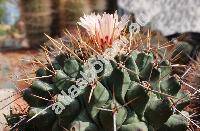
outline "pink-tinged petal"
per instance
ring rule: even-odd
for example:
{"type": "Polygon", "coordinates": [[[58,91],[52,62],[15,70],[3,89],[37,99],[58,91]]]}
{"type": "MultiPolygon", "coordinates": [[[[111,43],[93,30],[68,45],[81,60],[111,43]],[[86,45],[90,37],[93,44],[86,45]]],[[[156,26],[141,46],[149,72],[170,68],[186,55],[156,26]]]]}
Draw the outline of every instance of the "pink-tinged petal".
{"type": "Polygon", "coordinates": [[[104,50],[109,47],[112,46],[112,42],[119,38],[120,35],[122,31],[128,23],[128,16],[124,16],[120,19],[116,12],[113,14],[111,14],[103,13],[103,15],[99,15],[99,14],[96,15],[93,13],[89,15],[84,15],[84,16],[80,18],[80,22],[78,22],[79,25],[86,29],[86,30],[91,37],[95,39],[95,40],[92,41],[96,41],[99,46],[103,48],[101,49],[104,50]]]}

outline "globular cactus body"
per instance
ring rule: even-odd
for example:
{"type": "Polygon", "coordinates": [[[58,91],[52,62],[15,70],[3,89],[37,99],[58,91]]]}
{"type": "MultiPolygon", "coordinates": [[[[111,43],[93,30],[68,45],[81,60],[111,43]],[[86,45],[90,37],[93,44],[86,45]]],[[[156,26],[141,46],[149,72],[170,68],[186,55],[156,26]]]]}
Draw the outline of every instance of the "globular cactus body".
{"type": "MultiPolygon", "coordinates": [[[[52,62],[57,64],[61,68],[55,72],[57,73],[50,79],[45,79],[35,80],[30,88],[24,92],[24,99],[28,102],[31,107],[27,116],[29,119],[40,110],[41,110],[53,103],[43,101],[30,95],[33,94],[49,98],[48,93],[51,93],[56,99],[56,103],[60,102],[60,110],[62,110],[60,114],[54,112],[56,107],[52,108],[53,110],[50,108],[31,121],[37,121],[43,125],[54,123],[48,126],[53,126],[52,130],[58,130],[62,127],[71,130],[83,131],[84,130],[90,131],[99,130],[107,130],[105,131],[113,130],[115,125],[117,130],[124,131],[140,130],[145,131],[150,129],[161,130],[160,128],[167,127],[171,130],[180,129],[184,130],[188,123],[180,123],[179,121],[186,120],[178,112],[173,112],[171,99],[177,100],[173,97],[181,97],[180,93],[187,95],[183,92],[179,92],[181,84],[175,76],[169,76],[161,80],[163,73],[169,72],[169,62],[160,61],[156,68],[153,63],[155,59],[153,53],[143,52],[137,52],[135,60],[132,56],[116,56],[117,61],[124,57],[128,58],[125,67],[118,66],[114,61],[112,64],[111,73],[107,76],[105,71],[102,75],[103,77],[99,80],[96,78],[93,83],[87,84],[85,88],[81,88],[76,97],[71,97],[69,90],[72,85],[76,85],[74,81],[80,77],[80,73],[81,71],[87,75],[88,72],[83,67],[87,67],[74,58],[67,58],[66,56],[64,63],[61,63],[56,60],[52,62]],[[116,122],[114,125],[113,116],[115,114],[116,122]],[[161,67],[164,62],[165,64],[165,68],[161,67]],[[90,92],[93,88],[93,92],[91,95],[90,92]],[[64,94],[60,92],[65,90],[64,94]],[[44,120],[40,119],[40,115],[42,119],[48,118],[44,120]],[[33,93],[26,93],[29,91],[33,93]],[[172,97],[172,98],[166,96],[168,95],[172,97]],[[130,70],[126,70],[127,67],[130,70]],[[177,121],[174,123],[171,121],[177,121]],[[89,102],[89,97],[91,98],[89,102]]],[[[37,72],[37,75],[48,74],[48,70],[40,68],[37,72]]],[[[183,104],[181,110],[189,104],[188,102],[184,101],[178,105],[183,104]]]]}
{"type": "MultiPolygon", "coordinates": [[[[104,13],[102,17],[99,15],[84,16],[79,23],[91,34],[91,43],[81,43],[83,40],[75,40],[74,36],[71,40],[71,45],[77,43],[82,53],[88,55],[81,57],[70,50],[68,46],[50,38],[55,48],[59,50],[55,59],[49,60],[47,65],[41,68],[36,71],[37,80],[33,80],[32,85],[22,93],[24,98],[30,106],[27,114],[23,117],[30,122],[24,124],[18,123],[19,129],[26,130],[30,130],[30,126],[37,130],[49,130],[58,131],[62,130],[79,131],[140,131],[160,131],[164,128],[168,131],[179,129],[185,131],[188,124],[186,118],[182,116],[181,111],[190,103],[190,96],[183,90],[181,90],[181,78],[171,72],[171,62],[158,54],[158,48],[149,45],[146,49],[134,48],[137,44],[131,46],[131,44],[124,44],[121,38],[120,33],[127,22],[126,17],[123,17],[121,22],[117,23],[119,28],[111,29],[111,34],[116,34],[108,38],[107,34],[101,36],[100,34],[107,30],[107,26],[113,25],[114,27],[118,18],[117,14],[111,15],[104,13]],[[105,30],[90,30],[92,25],[96,29],[98,23],[100,27],[105,24],[105,30]],[[96,23],[90,21],[94,16],[96,23]],[[91,48],[85,48],[86,45],[91,48]],[[93,44],[97,41],[97,45],[93,44]],[[60,51],[62,47],[64,51],[60,51]],[[35,126],[38,122],[39,126],[35,126]],[[112,55],[108,56],[109,52],[112,55]],[[108,21],[112,23],[107,24],[108,21]],[[115,40],[119,42],[113,42],[115,40]],[[124,23],[124,25],[119,25],[124,23]]],[[[8,121],[12,126],[16,123],[11,122],[12,118],[16,120],[16,116],[11,115],[8,121]]]]}

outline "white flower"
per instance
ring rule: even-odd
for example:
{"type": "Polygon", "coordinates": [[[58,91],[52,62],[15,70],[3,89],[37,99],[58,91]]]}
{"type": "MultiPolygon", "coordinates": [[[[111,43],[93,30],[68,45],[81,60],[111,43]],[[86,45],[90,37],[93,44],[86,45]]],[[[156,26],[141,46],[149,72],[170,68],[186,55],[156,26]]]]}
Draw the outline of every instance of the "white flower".
{"type": "Polygon", "coordinates": [[[84,15],[84,16],[80,18],[80,22],[77,23],[87,30],[88,33],[96,43],[100,46],[102,50],[104,50],[108,47],[111,47],[113,43],[120,35],[122,31],[125,27],[127,24],[129,20],[129,17],[126,15],[122,16],[121,19],[118,16],[116,11],[114,14],[109,14],[105,13],[101,16],[98,14],[96,15],[93,13],[89,15],[84,15]]]}
{"type": "Polygon", "coordinates": [[[98,22],[100,18],[101,20],[101,16],[99,15],[100,14],[96,15],[93,13],[89,15],[84,15],[84,16],[80,18],[80,22],[78,22],[78,24],[85,28],[87,31],[89,35],[95,35],[96,29],[98,28],[99,30],[99,26],[98,22]]]}

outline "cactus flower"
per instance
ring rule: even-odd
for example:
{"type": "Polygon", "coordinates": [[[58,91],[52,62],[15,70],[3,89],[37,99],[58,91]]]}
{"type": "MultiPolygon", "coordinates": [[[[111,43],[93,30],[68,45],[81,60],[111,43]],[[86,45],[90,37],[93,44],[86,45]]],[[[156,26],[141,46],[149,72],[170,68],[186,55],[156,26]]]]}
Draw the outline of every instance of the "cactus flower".
{"type": "Polygon", "coordinates": [[[118,38],[119,38],[120,34],[127,24],[129,20],[129,16],[125,15],[120,18],[119,17],[116,11],[114,14],[110,14],[104,13],[102,16],[98,14],[97,15],[93,13],[89,15],[84,15],[84,16],[80,18],[80,22],[77,23],[87,30],[87,32],[94,42],[103,50],[104,50],[108,47],[111,47],[114,41],[118,38]]]}

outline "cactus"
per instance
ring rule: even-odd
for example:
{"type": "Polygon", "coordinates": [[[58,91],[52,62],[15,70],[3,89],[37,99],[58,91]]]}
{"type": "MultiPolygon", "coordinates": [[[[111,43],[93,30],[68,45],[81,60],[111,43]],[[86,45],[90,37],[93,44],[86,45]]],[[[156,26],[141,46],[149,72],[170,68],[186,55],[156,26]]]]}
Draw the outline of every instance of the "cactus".
{"type": "Polygon", "coordinates": [[[195,60],[200,48],[199,43],[199,38],[200,34],[195,32],[188,32],[180,34],[178,33],[167,37],[174,42],[174,45],[176,49],[175,50],[173,53],[172,58],[174,59],[174,63],[184,64],[188,64],[189,60],[190,62],[192,57],[193,60],[194,58],[195,60]],[[173,38],[176,36],[178,38],[173,38]]]}
{"type": "Polygon", "coordinates": [[[51,0],[20,0],[20,5],[22,12],[22,16],[24,20],[25,24],[26,31],[26,35],[28,39],[28,41],[31,47],[37,48],[49,39],[46,38],[42,36],[44,36],[44,33],[51,34],[51,27],[52,19],[51,0]]]}
{"type": "Polygon", "coordinates": [[[87,14],[88,12],[89,14],[90,10],[88,0],[59,0],[59,8],[58,6],[59,14],[59,19],[60,17],[59,23],[60,27],[59,28],[60,32],[63,32],[63,29],[67,28],[69,29],[73,27],[74,28],[76,27],[76,23],[79,17],[81,17],[83,14],[83,12],[87,14]]]}
{"type": "MultiPolygon", "coordinates": [[[[116,109],[116,128],[123,131],[134,129],[143,130],[148,130],[150,126],[157,130],[165,124],[168,123],[168,119],[171,121],[173,115],[172,104],[170,98],[160,94],[164,93],[171,96],[171,98],[178,96],[181,84],[174,76],[170,76],[164,80],[160,80],[162,72],[166,71],[159,66],[157,67],[152,66],[155,57],[150,53],[144,52],[138,52],[136,60],[128,61],[133,63],[126,63],[125,66],[130,67],[139,68],[129,70],[139,70],[137,75],[135,73],[136,80],[135,82],[133,77],[132,79],[127,70],[115,64],[113,65],[111,73],[108,77],[104,77],[92,86],[95,86],[90,103],[88,101],[91,85],[89,85],[81,91],[76,98],[72,98],[61,114],[58,115],[54,114],[53,110],[48,109],[43,113],[37,116],[33,121],[40,123],[38,129],[45,129],[41,127],[51,126],[52,121],[61,125],[56,125],[67,129],[86,130],[113,130],[113,113],[116,109]],[[153,86],[147,87],[141,83],[145,81],[153,86]],[[97,108],[113,109],[113,111],[106,111],[97,108]],[[151,90],[154,90],[160,93],[152,92],[151,90]],[[153,69],[151,73],[149,66],[153,69]],[[132,103],[122,106],[129,102],[132,103]],[[79,125],[83,128],[78,129],[79,125]],[[129,115],[131,113],[135,115],[129,115]],[[44,119],[46,115],[47,119],[44,119]],[[130,66],[131,64],[135,66],[130,66]]],[[[51,99],[48,93],[52,94],[57,97],[55,101],[62,101],[58,91],[65,90],[66,92],[73,83],[69,79],[77,78],[81,70],[84,70],[84,65],[79,62],[74,57],[68,58],[66,57],[64,61],[64,66],[57,61],[51,62],[60,66],[60,70],[56,70],[56,75],[51,79],[42,79],[33,81],[32,86],[23,93],[24,99],[29,103],[30,107],[27,117],[29,119],[49,105],[52,104],[38,98],[32,97],[31,94],[34,94],[38,96],[42,96],[47,99],[51,99]],[[28,93],[29,89],[32,93],[28,93]]],[[[36,76],[42,76],[48,74],[48,70],[42,68],[36,71],[36,76]]],[[[132,59],[132,56],[124,56],[125,58],[132,59]]],[[[188,123],[180,125],[184,127],[187,127],[188,123]]],[[[54,66],[54,70],[58,67],[54,66]]],[[[177,113],[177,117],[181,116],[177,113]]],[[[184,107],[188,105],[187,103],[184,107]]]]}
{"type": "MultiPolygon", "coordinates": [[[[200,89],[200,67],[199,69],[200,63],[200,54],[198,56],[197,54],[197,58],[196,61],[194,61],[189,64],[188,71],[189,73],[185,76],[186,82],[187,80],[189,84],[197,90],[193,90],[191,89],[190,91],[193,95],[194,93],[194,97],[191,101],[191,103],[189,107],[190,107],[190,110],[196,114],[199,114],[200,113],[199,106],[200,102],[199,104],[200,93],[199,91],[195,91],[200,89]]],[[[191,118],[193,119],[197,121],[198,121],[200,117],[198,116],[200,115],[195,115],[191,118]]]]}
{"type": "Polygon", "coordinates": [[[59,5],[59,1],[51,1],[52,3],[52,18],[51,31],[52,35],[51,33],[52,37],[60,36],[60,32],[61,33],[58,29],[59,29],[59,20],[60,22],[59,13],[60,13],[58,9],[59,5]]]}
{"type": "MultiPolygon", "coordinates": [[[[18,130],[30,130],[31,128],[37,130],[49,130],[58,131],[62,130],[79,131],[118,131],[134,131],[138,130],[145,131],[152,130],[159,131],[164,128],[168,131],[175,130],[186,131],[189,122],[188,121],[181,112],[190,102],[190,96],[183,90],[181,90],[182,83],[180,77],[171,73],[171,64],[168,60],[161,57],[158,57],[153,47],[139,49],[125,50],[129,48],[124,48],[125,53],[119,53],[111,58],[102,53],[109,47],[102,47],[102,50],[97,50],[92,53],[90,51],[86,52],[81,48],[89,49],[80,46],[81,54],[87,54],[83,59],[79,54],[74,53],[74,48],[69,49],[69,45],[65,45],[62,41],[61,43],[49,37],[54,47],[58,49],[60,48],[57,46],[65,47],[60,54],[56,54],[58,55],[44,67],[39,68],[35,73],[37,77],[37,80],[33,80],[32,84],[29,88],[22,92],[23,98],[26,100],[30,107],[27,114],[23,116],[18,115],[18,119],[16,120],[16,115],[7,117],[8,123],[11,125],[15,125],[16,121],[23,117],[26,122],[18,122],[18,130]],[[103,70],[99,71],[99,65],[101,65],[103,70]],[[94,63],[99,63],[98,66],[94,63]]],[[[96,45],[90,48],[97,49],[96,45]]],[[[74,44],[71,38],[72,45],[74,44]]]]}
{"type": "Polygon", "coordinates": [[[176,49],[173,54],[172,57],[174,59],[174,63],[188,64],[186,63],[188,63],[190,59],[189,57],[192,52],[193,48],[189,43],[185,42],[178,42],[176,48],[176,49]]]}

